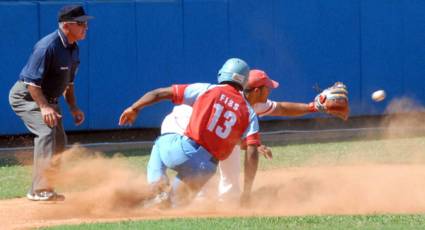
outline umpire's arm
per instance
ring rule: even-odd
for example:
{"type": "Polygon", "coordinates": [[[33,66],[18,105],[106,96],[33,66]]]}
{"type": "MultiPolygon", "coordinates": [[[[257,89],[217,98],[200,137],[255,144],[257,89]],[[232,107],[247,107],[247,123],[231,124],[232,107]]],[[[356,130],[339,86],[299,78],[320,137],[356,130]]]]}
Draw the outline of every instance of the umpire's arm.
{"type": "Polygon", "coordinates": [[[74,88],[74,84],[69,84],[63,94],[64,98],[70,109],[71,110],[77,107],[75,92],[74,88]]]}
{"type": "Polygon", "coordinates": [[[73,84],[69,84],[63,94],[64,98],[67,103],[71,113],[74,119],[74,123],[77,125],[79,125],[84,121],[85,117],[84,113],[81,110],[77,105],[77,102],[75,94],[74,84],[72,83],[73,84]]]}
{"type": "Polygon", "coordinates": [[[27,88],[31,96],[40,108],[41,113],[44,123],[50,127],[53,127],[57,125],[58,121],[61,117],[61,116],[54,108],[50,106],[47,100],[42,91],[41,87],[28,84],[27,88]]]}

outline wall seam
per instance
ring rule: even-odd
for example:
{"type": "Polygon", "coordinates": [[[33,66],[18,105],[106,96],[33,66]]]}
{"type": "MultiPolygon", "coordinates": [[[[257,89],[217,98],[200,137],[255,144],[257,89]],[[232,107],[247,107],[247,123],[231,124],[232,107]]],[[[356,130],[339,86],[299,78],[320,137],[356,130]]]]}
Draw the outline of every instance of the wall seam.
{"type": "Polygon", "coordinates": [[[232,55],[231,54],[230,45],[231,41],[231,37],[230,20],[230,4],[229,0],[226,0],[226,25],[227,35],[226,44],[227,54],[227,58],[229,58],[229,56],[234,56],[232,55]]]}
{"type": "MultiPolygon", "coordinates": [[[[87,43],[87,73],[88,71],[87,92],[88,102],[87,109],[87,113],[89,119],[86,119],[87,123],[87,129],[90,130],[92,129],[92,122],[90,118],[91,114],[91,102],[92,104],[91,97],[91,92],[90,88],[91,84],[91,64],[90,60],[91,54],[90,50],[91,44],[91,36],[88,36],[87,43]]],[[[85,5],[88,10],[88,14],[91,15],[88,1],[85,1],[85,5]]]]}
{"type": "Polygon", "coordinates": [[[359,0],[358,9],[358,13],[359,33],[359,38],[358,36],[359,42],[359,72],[360,86],[359,84],[360,92],[360,104],[362,108],[361,107],[362,112],[364,110],[364,106],[363,97],[364,99],[363,92],[364,92],[363,85],[363,62],[362,64],[363,58],[363,54],[362,49],[363,51],[362,42],[362,1],[364,0],[359,0]]]}
{"type": "Polygon", "coordinates": [[[182,61],[182,65],[180,66],[183,66],[182,73],[186,73],[187,64],[186,63],[187,58],[186,57],[185,40],[186,39],[185,32],[185,19],[184,15],[185,11],[185,7],[184,0],[180,0],[181,14],[181,33],[182,38],[181,45],[181,49],[183,60],[180,61],[182,61]]]}
{"type": "Polygon", "coordinates": [[[135,36],[136,60],[136,80],[137,78],[138,82],[141,82],[142,77],[141,76],[141,67],[139,66],[140,60],[139,47],[139,43],[138,38],[139,40],[138,27],[138,18],[137,10],[138,2],[136,1],[134,1],[134,22],[135,32],[135,36]]]}
{"type": "Polygon", "coordinates": [[[41,14],[40,10],[41,10],[40,2],[37,2],[37,11],[38,27],[38,40],[42,39],[41,38],[40,35],[41,37],[41,14]]]}

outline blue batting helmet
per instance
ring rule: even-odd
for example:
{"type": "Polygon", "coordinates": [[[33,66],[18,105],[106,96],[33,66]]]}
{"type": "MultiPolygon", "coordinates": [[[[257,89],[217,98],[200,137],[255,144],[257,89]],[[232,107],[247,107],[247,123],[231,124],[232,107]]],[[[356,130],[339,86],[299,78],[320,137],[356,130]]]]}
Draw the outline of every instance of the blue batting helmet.
{"type": "Polygon", "coordinates": [[[234,82],[238,84],[243,88],[245,88],[248,78],[250,69],[247,63],[241,59],[237,58],[232,58],[227,60],[219,71],[218,74],[218,83],[227,82],[234,82]]]}

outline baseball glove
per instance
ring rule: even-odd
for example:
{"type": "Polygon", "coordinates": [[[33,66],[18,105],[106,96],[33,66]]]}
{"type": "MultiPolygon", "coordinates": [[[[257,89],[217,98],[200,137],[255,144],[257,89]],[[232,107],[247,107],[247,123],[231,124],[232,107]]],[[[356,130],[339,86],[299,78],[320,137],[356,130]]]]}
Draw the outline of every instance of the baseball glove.
{"type": "Polygon", "coordinates": [[[341,82],[336,82],[334,85],[324,90],[319,94],[315,98],[313,104],[315,111],[326,113],[340,118],[347,121],[349,114],[350,110],[348,100],[348,91],[346,86],[341,82]]]}

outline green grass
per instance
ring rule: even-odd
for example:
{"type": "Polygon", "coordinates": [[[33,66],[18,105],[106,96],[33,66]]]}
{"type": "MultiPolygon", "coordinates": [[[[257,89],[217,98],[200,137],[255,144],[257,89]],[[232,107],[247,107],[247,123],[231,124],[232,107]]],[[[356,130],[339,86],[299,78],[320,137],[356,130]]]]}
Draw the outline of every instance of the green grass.
{"type": "Polygon", "coordinates": [[[30,168],[16,165],[14,166],[8,166],[0,167],[0,199],[4,199],[20,197],[24,196],[29,188],[30,183],[31,179],[31,175],[30,168]]]}
{"type": "Polygon", "coordinates": [[[370,215],[368,216],[314,216],[292,217],[255,217],[233,218],[205,218],[175,219],[136,221],[126,221],[114,223],[85,224],[70,226],[59,226],[46,229],[61,229],[65,230],[70,229],[183,229],[187,230],[210,229],[214,230],[233,229],[311,229],[315,229],[319,230],[324,229],[425,229],[425,216],[419,215],[370,215]]]}
{"type": "Polygon", "coordinates": [[[365,162],[370,163],[384,164],[401,163],[425,163],[425,157],[424,153],[425,145],[425,137],[414,137],[416,138],[396,139],[373,140],[365,141],[351,141],[324,143],[299,144],[283,146],[279,146],[278,143],[272,143],[273,161],[260,160],[260,169],[263,170],[286,167],[316,166],[321,165],[337,165],[363,163],[365,162]]]}
{"type": "MultiPolygon", "coordinates": [[[[352,164],[364,162],[373,163],[383,163],[387,164],[396,163],[425,163],[425,157],[422,153],[425,148],[425,137],[414,137],[416,138],[375,140],[363,141],[351,141],[326,143],[298,144],[279,146],[278,143],[268,143],[272,146],[273,156],[273,160],[260,160],[259,170],[267,170],[285,167],[295,167],[325,165],[333,165],[352,164]]],[[[0,167],[0,199],[5,199],[24,196],[31,182],[31,171],[30,167],[13,164],[4,164],[5,166],[0,167]]],[[[141,169],[145,169],[149,158],[149,153],[150,149],[144,148],[139,150],[135,149],[117,152],[128,161],[131,166],[141,169]]],[[[106,152],[105,157],[112,157],[116,152],[106,152]]],[[[171,171],[171,176],[174,175],[171,171]]]]}

